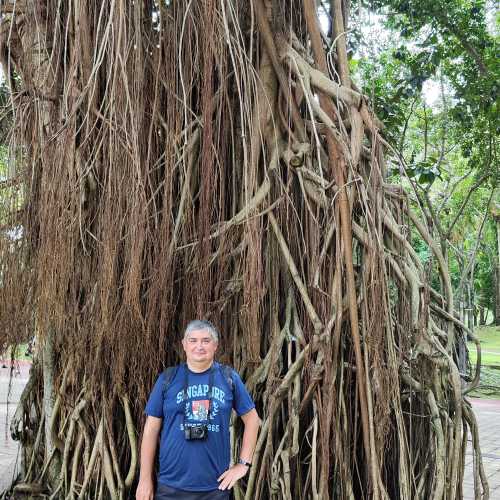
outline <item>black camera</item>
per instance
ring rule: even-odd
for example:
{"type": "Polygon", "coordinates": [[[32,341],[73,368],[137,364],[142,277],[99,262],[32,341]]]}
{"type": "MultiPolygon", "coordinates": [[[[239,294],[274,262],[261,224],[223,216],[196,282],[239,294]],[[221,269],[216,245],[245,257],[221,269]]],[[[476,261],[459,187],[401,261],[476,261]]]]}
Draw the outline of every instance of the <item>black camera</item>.
{"type": "Polygon", "coordinates": [[[198,424],[191,426],[184,426],[185,440],[205,440],[208,435],[208,428],[207,424],[198,424]]]}

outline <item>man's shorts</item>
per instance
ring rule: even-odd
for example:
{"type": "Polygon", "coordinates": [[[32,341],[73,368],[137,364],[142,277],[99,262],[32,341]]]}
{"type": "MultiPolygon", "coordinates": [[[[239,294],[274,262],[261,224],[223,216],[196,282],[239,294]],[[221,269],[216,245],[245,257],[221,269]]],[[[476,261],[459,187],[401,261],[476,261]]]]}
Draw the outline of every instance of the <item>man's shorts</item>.
{"type": "Polygon", "coordinates": [[[195,492],[180,490],[158,483],[155,496],[155,500],[228,500],[231,498],[229,490],[219,490],[195,492]]]}

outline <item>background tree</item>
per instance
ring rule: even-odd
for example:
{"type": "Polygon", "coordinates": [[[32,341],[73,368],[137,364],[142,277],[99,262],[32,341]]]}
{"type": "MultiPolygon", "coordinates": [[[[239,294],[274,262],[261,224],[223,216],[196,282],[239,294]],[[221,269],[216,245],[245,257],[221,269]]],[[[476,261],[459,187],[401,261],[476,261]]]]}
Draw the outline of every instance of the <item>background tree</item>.
{"type": "MultiPolygon", "coordinates": [[[[498,39],[498,26],[494,19],[494,5],[483,2],[417,2],[385,1],[365,3],[368,7],[376,10],[377,14],[371,28],[361,25],[356,28],[362,35],[353,47],[353,66],[356,77],[362,81],[365,88],[371,88],[375,107],[386,126],[383,132],[398,145],[406,166],[403,175],[410,178],[409,190],[414,192],[413,208],[428,221],[429,230],[440,243],[443,254],[450,266],[457,308],[471,327],[473,323],[473,313],[476,309],[475,296],[480,297],[482,308],[487,302],[492,310],[493,289],[487,285],[493,278],[487,254],[496,253],[490,230],[491,222],[488,205],[498,183],[498,89],[494,75],[498,74],[498,62],[494,56],[498,39]],[[434,82],[435,99],[430,109],[428,84],[434,82]],[[475,270],[482,279],[474,279],[475,270]],[[370,59],[362,58],[368,52],[370,59]]],[[[397,161],[392,170],[393,179],[398,180],[402,170],[397,161]]],[[[362,19],[370,19],[370,15],[360,6],[362,19]]]]}
{"type": "Polygon", "coordinates": [[[495,294],[491,296],[495,296],[495,304],[494,308],[495,314],[494,319],[495,325],[500,325],[500,212],[499,207],[497,202],[492,208],[492,212],[494,223],[494,231],[493,233],[496,237],[496,260],[494,255],[491,261],[495,263],[491,266],[495,265],[495,294]]]}

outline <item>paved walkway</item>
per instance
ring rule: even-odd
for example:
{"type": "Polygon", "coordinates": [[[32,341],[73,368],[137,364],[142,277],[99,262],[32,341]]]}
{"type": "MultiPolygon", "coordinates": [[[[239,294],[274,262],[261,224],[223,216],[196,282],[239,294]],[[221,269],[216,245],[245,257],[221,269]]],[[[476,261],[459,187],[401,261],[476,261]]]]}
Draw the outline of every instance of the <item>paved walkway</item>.
{"type": "MultiPolygon", "coordinates": [[[[23,388],[28,379],[30,364],[26,362],[21,362],[15,367],[9,394],[9,381],[10,367],[2,368],[4,363],[0,360],[0,493],[10,485],[18,470],[18,443],[13,441],[10,436],[9,424],[17,406],[23,388]]],[[[471,398],[472,404],[478,421],[484,469],[490,486],[490,500],[500,500],[500,400],[483,400],[471,398]]],[[[472,474],[473,460],[470,448],[466,456],[466,465],[464,483],[464,500],[474,500],[473,478],[472,474]]],[[[9,361],[5,365],[10,366],[9,361]]]]}
{"type": "MultiPolygon", "coordinates": [[[[478,422],[481,449],[482,453],[484,470],[488,480],[490,491],[490,500],[500,500],[500,400],[477,399],[471,398],[472,405],[478,422]]],[[[464,500],[474,500],[473,469],[473,459],[469,437],[469,448],[466,457],[466,464],[463,488],[464,500]]]]}
{"type": "Polygon", "coordinates": [[[18,404],[23,389],[28,379],[31,363],[24,361],[16,362],[13,372],[12,380],[10,382],[10,361],[6,361],[0,360],[0,494],[10,485],[18,470],[19,450],[19,444],[11,439],[9,426],[18,404]]]}

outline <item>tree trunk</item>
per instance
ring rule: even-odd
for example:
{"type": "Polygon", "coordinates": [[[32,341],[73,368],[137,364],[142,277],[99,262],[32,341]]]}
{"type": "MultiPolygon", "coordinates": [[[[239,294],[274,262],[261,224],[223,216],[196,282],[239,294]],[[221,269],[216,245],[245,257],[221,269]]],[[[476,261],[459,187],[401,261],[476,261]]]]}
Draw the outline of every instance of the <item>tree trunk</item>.
{"type": "Polygon", "coordinates": [[[45,417],[45,430],[44,434],[45,438],[45,459],[48,460],[54,451],[55,446],[52,438],[51,427],[55,399],[54,378],[55,364],[56,358],[55,358],[53,334],[51,331],[44,341],[41,355],[42,359],[43,387],[43,409],[45,417]]]}
{"type": "Polygon", "coordinates": [[[486,321],[488,310],[487,308],[481,306],[480,308],[479,306],[479,324],[480,326],[484,326],[486,323],[486,321]]]}

